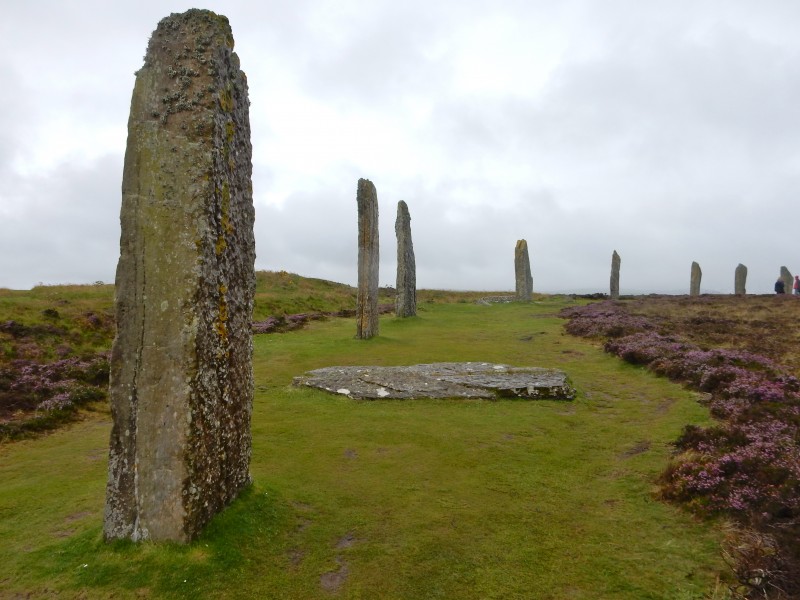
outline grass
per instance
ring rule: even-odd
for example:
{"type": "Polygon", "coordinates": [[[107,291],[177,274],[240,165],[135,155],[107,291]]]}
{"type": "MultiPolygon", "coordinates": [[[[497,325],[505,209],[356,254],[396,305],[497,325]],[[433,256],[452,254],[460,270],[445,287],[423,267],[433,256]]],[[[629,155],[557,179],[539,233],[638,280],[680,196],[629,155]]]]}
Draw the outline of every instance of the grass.
{"type": "Polygon", "coordinates": [[[608,352],[706,393],[704,403],[718,420],[709,428],[688,426],[675,444],[681,450],[664,473],[662,495],[701,515],[726,516],[736,522],[723,545],[739,581],[735,597],[800,598],[800,524],[797,517],[800,504],[800,404],[796,320],[800,314],[798,297],[760,296],[651,297],[622,302],[605,302],[562,312],[571,318],[566,330],[576,335],[609,338],[604,347],[608,352]]]}
{"type": "MultiPolygon", "coordinates": [[[[284,271],[258,271],[256,275],[256,286],[254,316],[253,321],[263,320],[268,317],[313,312],[338,312],[344,310],[354,310],[356,306],[357,289],[345,284],[314,278],[308,278],[284,271]]],[[[417,298],[420,303],[439,303],[470,302],[485,296],[499,294],[495,292],[473,292],[442,290],[417,290],[417,298]]],[[[379,304],[394,304],[394,290],[382,287],[379,291],[379,304]]]]}
{"type": "Polygon", "coordinates": [[[28,358],[46,361],[57,359],[57,347],[61,346],[72,356],[108,349],[113,333],[113,285],[89,285],[38,286],[30,290],[19,291],[0,288],[0,324],[12,321],[33,329],[20,339],[16,339],[7,332],[0,332],[0,367],[4,362],[18,358],[28,358]]]}
{"type": "Polygon", "coordinates": [[[420,302],[419,317],[409,319],[381,318],[381,336],[368,341],[355,340],[353,319],[313,322],[304,331],[255,337],[252,487],[208,527],[199,540],[187,546],[101,542],[109,419],[103,404],[67,428],[39,438],[0,446],[0,596],[111,598],[577,598],[705,598],[724,569],[719,556],[720,528],[653,499],[655,480],[669,459],[670,445],[686,422],[708,423],[708,417],[691,392],[603,353],[596,343],[564,335],[556,313],[571,300],[549,296],[533,303],[483,306],[434,298],[420,302]],[[358,402],[291,384],[292,377],[312,368],[342,364],[398,365],[450,360],[478,360],[566,369],[579,393],[575,402],[440,400],[358,402]]]}

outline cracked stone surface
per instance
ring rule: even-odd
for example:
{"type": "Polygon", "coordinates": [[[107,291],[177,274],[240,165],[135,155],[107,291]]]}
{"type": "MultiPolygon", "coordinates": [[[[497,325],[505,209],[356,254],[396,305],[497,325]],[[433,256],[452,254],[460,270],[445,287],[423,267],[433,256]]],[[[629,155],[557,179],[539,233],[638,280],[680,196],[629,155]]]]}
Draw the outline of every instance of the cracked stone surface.
{"type": "Polygon", "coordinates": [[[552,399],[573,400],[576,393],[565,372],[559,370],[534,367],[516,367],[507,365],[478,362],[456,363],[452,362],[392,367],[368,366],[338,366],[316,369],[294,379],[294,385],[315,387],[333,393],[342,394],[354,399],[467,398],[494,399],[512,397],[531,399],[552,399]]]}
{"type": "Polygon", "coordinates": [[[250,482],[249,467],[251,452],[250,418],[253,394],[251,321],[255,286],[251,148],[247,79],[240,67],[228,19],[212,12],[194,9],[162,19],[151,37],[142,67],[137,73],[131,104],[122,186],[120,254],[116,278],[117,335],[112,346],[110,396],[112,423],[104,530],[105,539],[119,539],[188,542],[250,482]]]}

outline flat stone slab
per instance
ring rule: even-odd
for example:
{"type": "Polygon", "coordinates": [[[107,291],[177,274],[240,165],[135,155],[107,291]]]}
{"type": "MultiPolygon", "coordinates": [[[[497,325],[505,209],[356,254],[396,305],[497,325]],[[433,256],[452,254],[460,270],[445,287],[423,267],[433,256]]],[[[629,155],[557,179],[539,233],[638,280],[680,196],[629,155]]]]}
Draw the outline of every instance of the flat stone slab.
{"type": "Polygon", "coordinates": [[[475,301],[476,304],[485,305],[489,305],[497,303],[509,303],[513,302],[517,299],[516,296],[510,295],[504,295],[502,296],[489,296],[481,298],[475,301]]]}
{"type": "Polygon", "coordinates": [[[335,366],[313,370],[293,379],[293,385],[308,386],[358,399],[471,398],[493,399],[514,397],[528,399],[550,399],[573,400],[576,393],[564,371],[534,367],[513,367],[508,365],[477,362],[451,362],[392,367],[368,366],[335,366]]]}

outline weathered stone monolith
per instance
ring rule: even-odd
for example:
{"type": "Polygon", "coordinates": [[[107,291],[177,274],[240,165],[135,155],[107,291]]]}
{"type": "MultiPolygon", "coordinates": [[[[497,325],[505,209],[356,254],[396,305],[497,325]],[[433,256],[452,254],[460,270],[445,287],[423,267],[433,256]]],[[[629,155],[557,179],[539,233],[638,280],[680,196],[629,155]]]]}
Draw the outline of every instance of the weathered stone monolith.
{"type": "Polygon", "coordinates": [[[358,284],[356,313],[357,323],[357,332],[356,337],[360,339],[367,339],[378,335],[379,329],[378,294],[379,266],[378,204],[376,189],[373,183],[366,179],[359,179],[357,191],[358,221],[358,284]]]}
{"type": "Polygon", "coordinates": [[[734,293],[737,295],[746,295],[746,289],[747,267],[740,263],[735,270],[735,282],[734,293]]]}
{"type": "Polygon", "coordinates": [[[517,241],[515,248],[515,263],[516,300],[524,302],[530,302],[533,287],[528,248],[526,240],[522,239],[517,241]]]}
{"type": "Polygon", "coordinates": [[[784,283],[785,294],[792,294],[794,278],[790,271],[785,266],[781,266],[780,271],[780,277],[784,283]]]}
{"type": "Polygon", "coordinates": [[[142,68],[137,72],[131,105],[122,186],[120,257],[116,277],[116,306],[117,334],[112,347],[110,396],[112,420],[104,533],[106,539],[189,541],[250,482],[249,465],[251,450],[250,419],[253,393],[251,323],[255,283],[251,152],[247,80],[239,65],[228,20],[209,11],[195,9],[163,19],[151,37],[142,68]]]}
{"type": "Polygon", "coordinates": [[[415,259],[412,240],[410,223],[411,219],[407,205],[403,200],[399,200],[395,228],[397,240],[397,267],[395,313],[397,317],[405,318],[416,315],[416,282],[415,259]]]}
{"type": "Polygon", "coordinates": [[[620,257],[614,249],[612,256],[610,283],[610,299],[619,299],[619,276],[621,261],[620,257]]]}
{"type": "Polygon", "coordinates": [[[698,296],[700,293],[700,287],[701,283],[702,273],[701,269],[698,263],[693,261],[691,265],[690,288],[689,294],[692,296],[698,296]]]}

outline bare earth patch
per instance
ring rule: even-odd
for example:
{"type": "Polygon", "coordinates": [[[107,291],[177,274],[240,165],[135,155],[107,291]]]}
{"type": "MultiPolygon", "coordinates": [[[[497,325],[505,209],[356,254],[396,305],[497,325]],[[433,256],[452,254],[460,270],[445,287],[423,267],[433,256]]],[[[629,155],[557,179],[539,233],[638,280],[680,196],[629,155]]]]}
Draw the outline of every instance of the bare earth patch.
{"type": "Polygon", "coordinates": [[[337,593],[347,579],[349,573],[349,569],[347,563],[341,559],[337,557],[337,563],[339,567],[337,570],[324,573],[320,576],[320,585],[325,592],[333,593],[337,593]]]}

